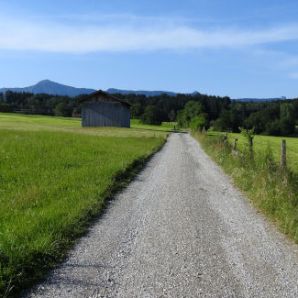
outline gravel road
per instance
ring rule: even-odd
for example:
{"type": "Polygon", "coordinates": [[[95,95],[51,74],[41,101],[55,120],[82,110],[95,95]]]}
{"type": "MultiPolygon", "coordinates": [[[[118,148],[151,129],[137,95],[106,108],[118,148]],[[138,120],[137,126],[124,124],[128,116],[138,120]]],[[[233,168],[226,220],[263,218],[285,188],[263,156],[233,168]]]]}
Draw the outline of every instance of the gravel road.
{"type": "Polygon", "coordinates": [[[47,280],[24,297],[125,297],[129,298],[138,297],[260,297],[298,297],[298,246],[290,242],[259,214],[232,184],[228,177],[214,164],[198,145],[196,141],[188,134],[172,134],[163,149],[153,157],[139,176],[111,202],[107,211],[78,243],[70,253],[67,261],[49,275],[47,280]]]}

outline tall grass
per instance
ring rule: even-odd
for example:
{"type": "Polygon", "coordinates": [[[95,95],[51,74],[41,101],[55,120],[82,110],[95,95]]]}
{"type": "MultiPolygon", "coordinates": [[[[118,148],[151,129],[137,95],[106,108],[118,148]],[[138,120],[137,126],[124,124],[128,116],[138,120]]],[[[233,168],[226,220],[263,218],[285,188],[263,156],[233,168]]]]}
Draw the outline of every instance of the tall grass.
{"type": "Polygon", "coordinates": [[[269,146],[261,150],[255,151],[253,159],[244,147],[237,153],[233,152],[231,145],[223,143],[220,135],[194,134],[199,141],[204,149],[233,179],[235,185],[244,191],[257,208],[261,210],[269,217],[278,224],[281,230],[292,238],[298,243],[298,179],[297,175],[289,170],[280,169],[272,152],[272,150],[269,146]]]}
{"type": "Polygon", "coordinates": [[[165,135],[156,137],[152,134],[146,138],[136,137],[95,136],[86,134],[46,131],[26,131],[14,129],[10,130],[0,129],[0,296],[29,285],[43,274],[46,269],[52,266],[63,257],[66,250],[71,244],[74,238],[82,232],[88,219],[97,214],[104,205],[105,198],[124,180],[119,178],[121,174],[123,179],[127,171],[135,166],[137,161],[141,162],[161,146],[165,139],[165,135]]]}
{"type": "MultiPolygon", "coordinates": [[[[287,154],[288,166],[290,170],[298,174],[298,138],[294,137],[281,137],[273,136],[255,135],[253,140],[254,146],[254,152],[264,152],[269,147],[271,148],[274,159],[277,164],[280,160],[281,148],[281,140],[285,138],[287,145],[287,154]]],[[[238,133],[228,133],[228,141],[233,145],[235,138],[239,139],[237,145],[240,150],[246,149],[248,144],[246,138],[242,135],[238,133]]],[[[209,135],[217,136],[225,134],[221,132],[217,132],[213,131],[214,132],[208,132],[208,136],[209,135]]]]}

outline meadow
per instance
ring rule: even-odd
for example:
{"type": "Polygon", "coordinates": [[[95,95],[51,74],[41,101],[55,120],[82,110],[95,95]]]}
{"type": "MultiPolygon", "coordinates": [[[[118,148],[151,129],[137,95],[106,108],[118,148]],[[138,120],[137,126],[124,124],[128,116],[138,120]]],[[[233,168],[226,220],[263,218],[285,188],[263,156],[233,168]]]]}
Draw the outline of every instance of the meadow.
{"type": "Polygon", "coordinates": [[[160,125],[150,125],[142,124],[140,120],[136,119],[131,119],[131,129],[121,128],[122,129],[116,128],[81,128],[81,118],[56,117],[35,115],[27,115],[11,113],[0,113],[0,129],[34,131],[47,131],[70,132],[78,133],[101,136],[130,137],[141,137],[164,136],[164,133],[174,130],[175,122],[165,122],[160,125]]]}
{"type": "Polygon", "coordinates": [[[85,231],[89,221],[100,213],[105,204],[105,200],[133,177],[137,166],[143,164],[148,157],[162,146],[166,139],[169,127],[147,127],[138,123],[130,129],[122,128],[81,128],[79,119],[9,114],[0,114],[0,296],[7,296],[17,292],[21,288],[25,287],[44,275],[47,270],[63,259],[67,250],[73,243],[74,239],[85,231]]]}
{"type": "MultiPolygon", "coordinates": [[[[283,139],[286,140],[287,148],[287,160],[289,169],[293,171],[298,173],[298,138],[292,137],[278,137],[272,136],[254,135],[254,150],[257,152],[263,153],[271,149],[276,164],[280,162],[281,146],[281,142],[283,139]]],[[[246,139],[243,135],[234,133],[230,133],[227,138],[232,145],[236,137],[238,140],[238,146],[240,150],[244,150],[247,148],[248,144],[246,139]]]]}

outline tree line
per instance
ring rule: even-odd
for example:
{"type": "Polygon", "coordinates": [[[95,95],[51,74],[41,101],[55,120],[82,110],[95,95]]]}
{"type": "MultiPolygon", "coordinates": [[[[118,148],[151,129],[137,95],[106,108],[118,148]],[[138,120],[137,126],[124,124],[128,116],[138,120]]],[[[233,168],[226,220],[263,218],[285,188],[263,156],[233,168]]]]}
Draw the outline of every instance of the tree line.
{"type": "Polygon", "coordinates": [[[189,102],[185,105],[184,109],[179,112],[177,119],[179,126],[184,127],[189,127],[195,130],[206,128],[206,129],[211,128],[217,131],[236,132],[240,132],[241,128],[249,129],[253,129],[256,134],[272,135],[279,136],[290,136],[295,134],[298,117],[298,99],[294,99],[292,100],[283,100],[268,102],[242,102],[232,101],[227,108],[223,109],[220,114],[216,119],[212,118],[204,106],[198,102],[189,102]]]}
{"type": "MultiPolygon", "coordinates": [[[[127,95],[119,94],[114,95],[120,99],[127,102],[131,105],[131,117],[141,119],[144,123],[151,124],[160,124],[161,122],[176,121],[178,112],[183,109],[186,103],[192,100],[201,102],[210,113],[211,119],[216,119],[220,114],[222,110],[230,104],[230,99],[227,97],[219,97],[200,94],[191,95],[183,94],[179,94],[175,97],[164,94],[159,96],[147,97],[144,95],[137,95],[131,94],[127,95]]],[[[73,97],[61,96],[55,96],[44,94],[18,93],[9,91],[4,94],[0,94],[0,112],[21,112],[35,114],[63,116],[79,116],[81,111],[81,106],[80,101],[85,97],[84,95],[72,98],[73,97]]]]}
{"type": "Polygon", "coordinates": [[[46,94],[42,94],[20,93],[8,91],[4,94],[0,92],[0,112],[16,112],[32,114],[50,115],[61,116],[73,116],[80,113],[79,102],[78,103],[79,98],[73,98],[66,96],[54,96],[46,94]]]}
{"type": "MultiPolygon", "coordinates": [[[[234,101],[227,97],[212,96],[196,93],[194,94],[178,94],[175,96],[171,96],[164,94],[158,96],[148,97],[141,95],[128,94],[128,95],[119,94],[114,96],[131,104],[131,114],[132,118],[141,119],[143,123],[150,124],[159,124],[162,122],[177,121],[179,127],[188,128],[199,130],[211,128],[220,131],[224,131],[239,132],[240,126],[249,129],[254,128],[255,133],[259,134],[276,135],[294,135],[298,117],[298,99],[267,102],[246,102],[234,101]]],[[[81,108],[80,100],[84,98],[84,95],[73,98],[65,96],[55,96],[44,94],[18,93],[9,91],[4,94],[0,94],[0,112],[17,112],[35,114],[63,116],[80,116],[81,108]]]]}

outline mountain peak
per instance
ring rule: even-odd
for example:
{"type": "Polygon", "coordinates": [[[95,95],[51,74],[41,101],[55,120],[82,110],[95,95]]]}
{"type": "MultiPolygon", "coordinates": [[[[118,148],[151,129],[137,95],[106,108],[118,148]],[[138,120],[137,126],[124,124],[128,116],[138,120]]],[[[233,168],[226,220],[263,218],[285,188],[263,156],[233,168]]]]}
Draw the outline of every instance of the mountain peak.
{"type": "Polygon", "coordinates": [[[0,89],[0,93],[3,92],[9,91],[20,92],[26,92],[36,94],[44,93],[45,94],[64,96],[68,96],[73,97],[84,94],[89,94],[94,92],[95,90],[94,89],[78,88],[61,84],[50,80],[46,79],[41,81],[34,85],[22,88],[6,88],[0,89]]]}
{"type": "Polygon", "coordinates": [[[36,85],[43,84],[47,84],[52,83],[57,84],[59,84],[55,82],[48,79],[43,80],[39,81],[36,85]]]}

